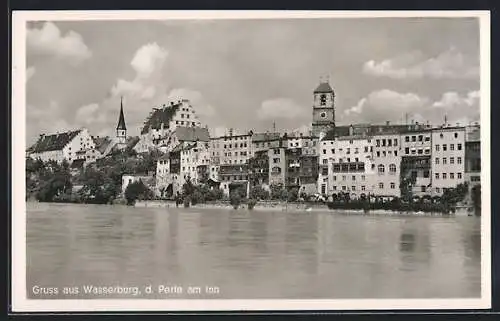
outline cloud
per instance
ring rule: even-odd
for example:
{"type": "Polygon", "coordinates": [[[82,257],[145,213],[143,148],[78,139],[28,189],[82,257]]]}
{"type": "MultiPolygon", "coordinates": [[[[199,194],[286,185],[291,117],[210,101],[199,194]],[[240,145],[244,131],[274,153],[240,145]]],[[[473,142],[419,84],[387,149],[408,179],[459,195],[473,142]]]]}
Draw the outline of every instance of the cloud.
{"type": "Polygon", "coordinates": [[[167,50],[161,47],[156,42],[144,45],[137,50],[130,64],[136,73],[134,79],[130,80],[118,79],[116,83],[111,90],[111,94],[116,97],[117,96],[124,95],[145,101],[151,100],[160,92],[162,92],[162,74],[164,65],[168,56],[167,50]]]}
{"type": "Polygon", "coordinates": [[[432,106],[436,108],[440,108],[449,109],[454,107],[467,106],[471,106],[479,105],[479,100],[480,96],[479,91],[471,91],[466,96],[462,96],[456,92],[447,92],[443,94],[441,99],[435,102],[432,106]]]}
{"type": "Polygon", "coordinates": [[[281,118],[282,119],[292,119],[300,117],[305,115],[305,112],[310,112],[310,110],[302,107],[295,102],[291,99],[285,98],[276,98],[278,99],[273,99],[262,102],[261,107],[257,111],[257,115],[259,119],[265,120],[281,118]]]}
{"type": "Polygon", "coordinates": [[[400,117],[403,113],[414,110],[418,110],[424,107],[428,104],[428,99],[420,96],[414,93],[400,93],[386,89],[375,91],[369,94],[367,97],[360,99],[356,105],[344,111],[344,114],[348,116],[354,116],[363,114],[363,116],[369,116],[368,119],[373,119],[378,121],[385,120],[380,117],[392,114],[392,118],[396,115],[400,117]]]}
{"type": "Polygon", "coordinates": [[[379,62],[372,60],[366,62],[363,67],[363,72],[369,75],[379,77],[387,77],[397,79],[424,78],[428,77],[438,79],[479,79],[479,67],[478,62],[466,56],[452,46],[450,49],[439,54],[438,56],[425,59],[421,52],[415,52],[379,62]]]}
{"type": "Polygon", "coordinates": [[[39,134],[43,133],[48,134],[67,131],[74,128],[62,116],[61,118],[62,111],[59,105],[56,101],[52,101],[46,106],[27,105],[26,109],[27,115],[27,124],[29,124],[26,129],[27,140],[28,144],[33,143],[37,139],[39,134]]]}
{"type": "Polygon", "coordinates": [[[168,101],[177,101],[183,99],[188,99],[193,107],[197,115],[203,117],[211,117],[216,114],[216,110],[212,105],[208,104],[202,94],[198,91],[185,88],[180,88],[174,89],[168,94],[168,101]]]}
{"type": "Polygon", "coordinates": [[[357,104],[344,111],[339,120],[344,123],[355,123],[360,122],[381,123],[388,121],[402,123],[406,121],[407,116],[409,121],[428,122],[435,124],[441,124],[445,117],[454,124],[458,121],[463,124],[479,120],[479,91],[471,91],[465,94],[460,94],[456,92],[447,92],[443,94],[439,100],[434,101],[426,97],[413,93],[399,93],[385,88],[384,90],[374,91],[367,96],[360,99],[357,104]]]}
{"type": "Polygon", "coordinates": [[[26,82],[27,82],[32,78],[36,71],[36,68],[33,66],[31,66],[27,68],[26,73],[26,82]]]}
{"type": "Polygon", "coordinates": [[[27,29],[27,48],[35,53],[50,55],[70,61],[72,63],[77,64],[91,57],[92,53],[85,43],[81,35],[71,30],[64,35],[62,35],[58,27],[53,22],[47,22],[39,29],[27,29]]]}
{"type": "Polygon", "coordinates": [[[77,110],[75,119],[77,124],[87,125],[96,123],[103,124],[106,120],[105,115],[100,108],[99,104],[93,103],[81,107],[77,110]]]}

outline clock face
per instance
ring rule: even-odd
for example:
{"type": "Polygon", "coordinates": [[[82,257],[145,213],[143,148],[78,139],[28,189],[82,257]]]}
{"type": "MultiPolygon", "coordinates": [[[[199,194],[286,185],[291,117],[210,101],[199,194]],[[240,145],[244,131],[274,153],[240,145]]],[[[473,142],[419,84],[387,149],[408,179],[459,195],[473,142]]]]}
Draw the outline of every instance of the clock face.
{"type": "Polygon", "coordinates": [[[326,112],[322,112],[320,115],[321,118],[326,118],[326,112]]]}

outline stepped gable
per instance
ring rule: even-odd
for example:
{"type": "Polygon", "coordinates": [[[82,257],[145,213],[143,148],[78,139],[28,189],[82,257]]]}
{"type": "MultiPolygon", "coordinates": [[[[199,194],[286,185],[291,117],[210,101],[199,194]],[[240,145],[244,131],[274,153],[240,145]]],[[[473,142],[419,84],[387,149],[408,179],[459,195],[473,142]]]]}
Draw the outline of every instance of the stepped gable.
{"type": "Polygon", "coordinates": [[[141,131],[141,135],[146,133],[153,129],[161,129],[161,123],[167,128],[169,127],[169,123],[181,105],[181,103],[176,103],[178,104],[173,104],[169,106],[165,106],[161,108],[155,108],[144,124],[144,125],[141,131]]]}
{"type": "Polygon", "coordinates": [[[210,139],[209,135],[209,131],[207,128],[201,127],[177,127],[175,131],[176,138],[180,141],[199,141],[208,142],[210,139]]]}
{"type": "Polygon", "coordinates": [[[33,152],[38,153],[50,151],[62,150],[66,145],[82,131],[81,129],[78,130],[65,132],[57,134],[45,135],[41,135],[38,141],[33,147],[33,152]]]}

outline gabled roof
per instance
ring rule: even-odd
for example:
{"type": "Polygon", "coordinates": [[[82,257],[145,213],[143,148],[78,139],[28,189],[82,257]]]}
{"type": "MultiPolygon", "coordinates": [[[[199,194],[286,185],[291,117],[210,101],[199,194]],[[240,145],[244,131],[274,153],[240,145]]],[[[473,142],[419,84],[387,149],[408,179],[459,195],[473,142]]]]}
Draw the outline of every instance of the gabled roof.
{"type": "Polygon", "coordinates": [[[130,136],[132,137],[127,137],[127,141],[126,142],[127,148],[131,149],[135,147],[135,146],[140,140],[141,139],[137,136],[130,136]]]}
{"type": "Polygon", "coordinates": [[[80,129],[78,130],[65,132],[56,134],[46,135],[41,135],[40,137],[33,147],[33,152],[37,153],[49,151],[61,150],[74,138],[83,130],[80,129]]]}
{"type": "Polygon", "coordinates": [[[177,111],[182,103],[180,103],[160,108],[154,109],[152,113],[148,118],[145,123],[141,131],[141,134],[144,134],[148,132],[152,129],[160,129],[162,123],[167,129],[170,122],[177,111]]]}
{"type": "Polygon", "coordinates": [[[208,128],[198,127],[177,127],[175,131],[176,138],[180,141],[185,141],[189,142],[200,141],[207,142],[210,140],[208,128]]]}
{"type": "Polygon", "coordinates": [[[116,129],[119,130],[126,130],[125,119],[124,121],[123,104],[123,100],[121,100],[120,109],[119,119],[118,124],[116,129]]]}
{"type": "Polygon", "coordinates": [[[314,91],[314,93],[332,93],[334,92],[332,88],[331,87],[328,82],[322,82],[314,91]]]}
{"type": "Polygon", "coordinates": [[[112,142],[111,138],[109,136],[105,136],[103,137],[93,137],[93,140],[95,144],[96,148],[100,153],[104,153],[108,147],[112,142]]]}

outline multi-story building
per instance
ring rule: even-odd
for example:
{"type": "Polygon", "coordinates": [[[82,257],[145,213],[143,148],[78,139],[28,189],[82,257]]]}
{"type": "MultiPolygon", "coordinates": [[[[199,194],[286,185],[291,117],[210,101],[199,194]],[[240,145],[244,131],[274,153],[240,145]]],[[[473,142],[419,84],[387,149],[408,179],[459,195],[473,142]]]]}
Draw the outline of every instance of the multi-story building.
{"type": "Polygon", "coordinates": [[[267,150],[261,150],[256,152],[255,152],[254,156],[249,160],[249,181],[251,186],[269,186],[269,156],[267,150]]]}
{"type": "Polygon", "coordinates": [[[222,164],[219,168],[220,187],[227,198],[233,190],[237,188],[244,190],[248,196],[250,186],[249,181],[249,164],[222,164]]]}
{"type": "Polygon", "coordinates": [[[442,127],[432,129],[432,141],[433,147],[432,158],[432,165],[433,181],[432,185],[434,194],[439,195],[443,193],[445,189],[452,188],[465,181],[465,127],[442,127]]]}
{"type": "MultiPolygon", "coordinates": [[[[363,135],[358,136],[356,135],[334,137],[330,131],[321,141],[319,148],[319,163],[318,192],[324,195],[330,195],[337,192],[349,193],[352,198],[356,198],[363,194],[368,195],[372,189],[372,178],[374,169],[372,157],[373,150],[371,137],[363,135]]],[[[350,134],[353,134],[352,129],[350,134]]]]}
{"type": "Polygon", "coordinates": [[[465,180],[468,184],[470,188],[481,183],[481,155],[480,132],[480,128],[477,124],[477,126],[471,126],[467,128],[465,146],[465,180]]]}
{"type": "Polygon", "coordinates": [[[201,123],[198,118],[194,109],[189,102],[189,100],[184,99],[177,102],[178,103],[171,102],[169,106],[165,104],[158,108],[154,108],[144,123],[144,125],[141,130],[140,140],[139,141],[134,148],[139,153],[147,152],[152,149],[155,149],[165,144],[172,132],[174,132],[177,127],[201,127],[201,123]]]}
{"type": "Polygon", "coordinates": [[[279,145],[268,150],[269,166],[269,185],[281,185],[284,189],[287,184],[287,179],[288,169],[286,148],[283,140],[279,140],[279,145]]]}
{"type": "Polygon", "coordinates": [[[193,143],[197,142],[204,143],[208,149],[210,145],[209,143],[210,139],[209,135],[209,131],[207,127],[192,127],[178,126],[170,134],[160,141],[157,148],[163,152],[168,152],[180,144],[193,143]]]}
{"type": "Polygon", "coordinates": [[[37,141],[31,148],[31,152],[29,156],[34,159],[40,159],[43,161],[53,160],[60,163],[64,160],[68,161],[70,164],[76,160],[81,160],[85,163],[95,162],[96,159],[99,158],[99,154],[95,147],[94,141],[86,128],[76,130],[48,135],[42,134],[37,141]]]}
{"type": "Polygon", "coordinates": [[[252,132],[244,134],[233,134],[232,130],[230,130],[229,134],[224,136],[210,138],[211,152],[211,156],[214,163],[225,164],[246,164],[252,156],[252,132]]]}
{"type": "Polygon", "coordinates": [[[275,147],[279,147],[281,138],[281,134],[276,132],[270,133],[271,132],[267,132],[265,133],[253,133],[252,138],[252,146],[251,150],[253,155],[258,152],[261,151],[266,151],[271,148],[275,147]]]}
{"type": "MultiPolygon", "coordinates": [[[[402,131],[400,140],[401,146],[401,153],[400,183],[404,178],[408,183],[408,191],[411,191],[411,197],[427,195],[431,194],[432,181],[431,170],[432,129],[428,126],[416,124],[411,126],[407,129],[402,131]]],[[[409,195],[401,195],[406,197],[409,195]]],[[[406,188],[402,186],[400,188],[406,188]]]]}
{"type": "Polygon", "coordinates": [[[319,137],[323,133],[327,132],[335,127],[335,94],[333,90],[328,82],[321,82],[318,87],[314,90],[313,95],[312,125],[312,134],[319,137]]]}
{"type": "Polygon", "coordinates": [[[374,145],[369,148],[373,148],[373,164],[375,172],[373,176],[373,194],[385,197],[400,197],[400,179],[401,151],[400,136],[399,132],[394,131],[391,133],[387,132],[373,136],[374,145]]]}

